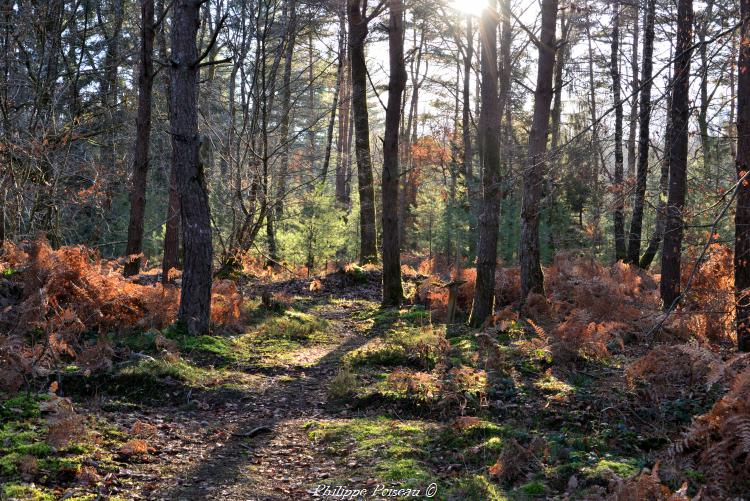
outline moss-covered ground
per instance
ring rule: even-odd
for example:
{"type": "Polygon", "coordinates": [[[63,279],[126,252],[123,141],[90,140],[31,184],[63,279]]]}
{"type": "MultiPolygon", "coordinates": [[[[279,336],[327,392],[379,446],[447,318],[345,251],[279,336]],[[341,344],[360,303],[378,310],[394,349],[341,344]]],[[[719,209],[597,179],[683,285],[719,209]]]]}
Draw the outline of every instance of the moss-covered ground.
{"type": "Polygon", "coordinates": [[[185,499],[248,499],[269,494],[281,485],[291,499],[303,499],[318,485],[362,487],[371,492],[379,485],[423,491],[435,483],[435,499],[465,500],[598,499],[611,493],[613,485],[653,464],[649,453],[665,444],[664,432],[646,418],[638,428],[627,410],[635,395],[622,380],[623,359],[583,360],[569,367],[555,365],[549,346],[530,329],[517,321],[484,331],[432,322],[430,312],[418,305],[395,309],[380,309],[373,284],[361,295],[355,291],[373,281],[364,270],[353,269],[346,291],[300,292],[269,308],[257,300],[246,300],[243,325],[192,338],[178,327],[110,336],[121,358],[104,375],[88,375],[74,366],[57,378],[84,418],[86,431],[63,446],[50,445],[48,418],[40,410],[48,397],[32,392],[0,397],[0,475],[2,499],[124,499],[135,493],[144,498],[185,499]],[[137,461],[121,450],[139,438],[133,424],[142,420],[153,433],[144,440],[145,456],[137,461]],[[124,470],[134,480],[124,485],[118,478],[124,470]]]}

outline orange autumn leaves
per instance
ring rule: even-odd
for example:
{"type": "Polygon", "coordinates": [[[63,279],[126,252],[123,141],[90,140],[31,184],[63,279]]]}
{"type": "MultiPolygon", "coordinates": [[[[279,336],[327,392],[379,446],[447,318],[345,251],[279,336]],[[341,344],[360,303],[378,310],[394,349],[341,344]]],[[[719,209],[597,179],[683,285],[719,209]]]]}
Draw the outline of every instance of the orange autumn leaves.
{"type": "MultiPolygon", "coordinates": [[[[5,244],[0,267],[19,271],[7,279],[20,296],[0,311],[0,388],[15,392],[29,377],[44,376],[65,360],[72,361],[88,372],[109,370],[112,366],[113,351],[107,336],[133,329],[164,328],[175,321],[179,304],[179,289],[172,285],[142,285],[123,277],[117,263],[102,260],[96,252],[82,246],[73,246],[53,249],[44,241],[37,241],[22,249],[10,243],[5,244]]],[[[212,320],[217,326],[239,323],[241,315],[242,296],[233,281],[221,280],[214,283],[212,289],[212,320]]]]}

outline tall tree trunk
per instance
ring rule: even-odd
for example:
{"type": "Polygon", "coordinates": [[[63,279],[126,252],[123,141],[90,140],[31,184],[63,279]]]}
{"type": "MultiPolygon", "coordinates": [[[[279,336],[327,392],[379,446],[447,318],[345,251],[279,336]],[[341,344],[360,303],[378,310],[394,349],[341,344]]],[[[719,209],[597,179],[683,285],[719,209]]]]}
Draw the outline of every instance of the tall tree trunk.
{"type": "Polygon", "coordinates": [[[615,261],[625,259],[626,253],[624,222],[624,200],[622,135],[623,137],[623,107],[621,99],[621,79],[619,69],[619,47],[621,12],[620,0],[615,0],[613,4],[613,21],[610,60],[610,67],[615,114],[614,145],[614,153],[615,161],[613,183],[614,200],[613,205],[613,220],[615,251],[615,261]]]}
{"type": "Polygon", "coordinates": [[[473,185],[473,155],[471,137],[472,132],[470,111],[471,107],[471,101],[470,92],[473,54],[473,42],[474,34],[472,24],[472,16],[466,15],[466,42],[463,60],[462,119],[463,161],[463,172],[468,186],[473,185]]]}
{"type": "Polygon", "coordinates": [[[120,42],[122,26],[124,17],[123,6],[123,0],[111,0],[112,15],[111,32],[105,34],[107,38],[104,63],[104,73],[100,88],[102,103],[105,109],[106,120],[102,156],[102,163],[108,168],[111,173],[115,174],[115,128],[117,127],[115,113],[117,106],[118,87],[117,83],[120,55],[120,42]]]}
{"type": "MultiPolygon", "coordinates": [[[[750,351],[750,298],[748,294],[750,287],[750,221],[750,183],[743,181],[738,184],[735,224],[734,276],[735,286],[736,316],[738,350],[744,352],[750,351]]],[[[743,19],[741,31],[741,41],[739,48],[737,86],[737,130],[738,134],[736,164],[738,180],[746,176],[750,169],[750,0],[741,0],[740,5],[741,18],[743,19]]]]}
{"type": "MultiPolygon", "coordinates": [[[[555,66],[553,78],[553,96],[550,128],[551,136],[550,149],[553,156],[557,153],[556,151],[559,144],[559,139],[561,126],[562,108],[563,73],[566,58],[567,46],[567,39],[571,22],[566,19],[566,14],[565,9],[561,9],[560,14],[560,25],[561,39],[556,49],[555,66]]],[[[551,172],[550,178],[554,177],[555,173],[551,172]]],[[[555,159],[554,164],[559,163],[555,159]]]]}
{"type": "MultiPolygon", "coordinates": [[[[280,36],[268,79],[267,89],[263,88],[263,95],[268,97],[264,98],[262,105],[262,115],[263,165],[263,179],[264,207],[266,222],[266,238],[268,250],[268,259],[267,266],[277,266],[279,259],[275,228],[275,220],[277,213],[274,206],[279,200],[270,200],[278,197],[279,193],[272,194],[269,185],[268,122],[269,110],[273,110],[277,89],[276,84],[278,69],[282,59],[287,54],[287,46],[294,35],[291,30],[296,29],[296,18],[292,18],[289,3],[285,3],[282,10],[282,20],[283,34],[280,36]]],[[[332,113],[326,154],[324,171],[326,171],[330,156],[333,124],[340,79],[337,84],[332,113]]],[[[286,121],[284,125],[284,135],[281,140],[285,142],[288,138],[288,117],[282,117],[282,122],[286,121]]],[[[264,87],[266,84],[265,65],[263,65],[263,77],[264,87]]],[[[282,142],[282,149],[287,148],[286,144],[282,142]]],[[[325,182],[325,174],[320,181],[325,182]]],[[[283,84],[284,74],[282,76],[282,86],[283,84]]]]}
{"type": "Polygon", "coordinates": [[[481,109],[479,117],[480,155],[482,170],[482,194],[483,204],[478,223],[478,233],[476,279],[470,322],[474,326],[479,326],[493,313],[495,294],[495,273],[497,261],[497,246],[499,227],[500,189],[500,153],[499,148],[501,112],[498,97],[498,73],[496,41],[498,21],[496,0],[489,0],[480,21],[480,37],[482,41],[480,55],[481,77],[481,109]]]}
{"type": "Polygon", "coordinates": [[[635,175],[636,177],[636,141],[637,129],[639,118],[638,111],[639,87],[639,72],[638,55],[640,28],[639,17],[639,2],[634,2],[632,6],[633,20],[631,61],[631,101],[629,121],[629,129],[627,143],[627,179],[629,184],[635,175]]]}
{"type": "Polygon", "coordinates": [[[591,154],[593,161],[593,175],[592,186],[593,210],[592,208],[593,242],[594,246],[598,249],[602,236],[600,231],[601,209],[601,196],[600,183],[601,165],[604,163],[599,161],[602,157],[601,147],[599,139],[599,120],[597,111],[596,90],[596,84],[594,74],[594,55],[592,43],[590,12],[587,8],[586,15],[586,29],[588,52],[589,107],[590,111],[592,145],[594,150],[591,154]]]}
{"type": "Polygon", "coordinates": [[[7,191],[4,185],[4,179],[2,184],[0,184],[0,194],[2,197],[2,202],[0,202],[0,256],[2,253],[2,249],[5,239],[5,219],[6,209],[7,191]]]}
{"type": "MultiPolygon", "coordinates": [[[[471,120],[471,84],[473,68],[474,46],[474,29],[471,15],[466,15],[466,42],[463,57],[462,117],[463,167],[463,172],[466,188],[466,202],[467,218],[469,222],[469,233],[472,235],[476,233],[476,226],[481,208],[481,202],[479,188],[474,170],[474,161],[475,149],[472,143],[472,137],[475,132],[471,120]]],[[[469,238],[468,255],[475,255],[477,239],[469,238]]]]}
{"type": "Polygon", "coordinates": [[[541,191],[545,178],[545,161],[550,114],[550,107],[553,95],[552,83],[556,46],[555,35],[557,10],[558,4],[557,0],[543,0],[541,9],[542,17],[536,86],[534,98],[534,109],[531,130],[529,136],[528,153],[524,172],[521,220],[520,258],[522,298],[526,298],[529,293],[544,294],[544,279],[540,262],[539,231],[539,215],[541,191]]]}
{"type": "MultiPolygon", "coordinates": [[[[64,0],[52,0],[38,4],[43,6],[42,11],[46,19],[42,24],[44,41],[42,47],[44,72],[39,68],[39,73],[43,73],[43,79],[41,83],[36,85],[36,98],[38,103],[30,131],[36,131],[39,126],[46,128],[53,119],[55,111],[56,83],[60,73],[60,53],[64,20],[65,4],[64,0]]],[[[55,168],[50,158],[44,158],[40,161],[42,178],[44,185],[42,199],[45,211],[42,222],[42,228],[47,232],[47,236],[52,247],[60,246],[59,217],[58,205],[55,199],[55,168]]]]}
{"type": "Polygon", "coordinates": [[[700,103],[698,115],[698,125],[703,153],[702,161],[704,173],[707,177],[711,174],[711,155],[712,151],[709,134],[708,125],[708,113],[711,98],[708,93],[709,75],[708,45],[706,42],[706,38],[709,33],[709,28],[714,20],[713,17],[713,0],[708,0],[702,13],[697,35],[700,43],[698,49],[700,57],[700,103]]]}
{"type": "MultiPolygon", "coordinates": [[[[513,61],[511,53],[513,35],[511,25],[512,14],[510,0],[501,0],[500,5],[501,32],[500,49],[500,71],[498,83],[499,89],[500,115],[505,117],[504,130],[501,131],[501,177],[504,173],[509,174],[511,170],[511,151],[513,139],[512,122],[512,108],[507,104],[511,89],[511,83],[513,68],[513,61]]],[[[505,196],[505,187],[501,187],[501,199],[505,196]]]]}
{"type": "MultiPolygon", "coordinates": [[[[735,80],[736,78],[735,65],[730,63],[729,74],[730,100],[729,105],[729,137],[736,137],[735,111],[736,107],[736,93],[735,80]]],[[[736,57],[737,51],[737,44],[735,37],[731,37],[730,50],[730,59],[736,57]]],[[[736,142],[734,141],[730,141],[730,147],[732,158],[736,158],[737,151],[736,142]]],[[[720,172],[721,167],[717,166],[720,172]]],[[[717,174],[717,181],[720,176],[717,174]]]]}
{"type": "Polygon", "coordinates": [[[343,74],[343,62],[341,59],[338,64],[337,77],[332,101],[326,138],[326,144],[321,175],[321,183],[326,183],[327,181],[333,143],[334,128],[336,120],[336,115],[342,82],[343,74]]]}
{"type": "Polygon", "coordinates": [[[382,248],[383,270],[383,304],[389,306],[399,306],[403,297],[400,267],[400,253],[398,220],[399,194],[399,125],[401,118],[401,103],[407,77],[404,60],[404,9],[403,0],[389,0],[389,48],[390,70],[383,148],[382,189],[382,248]]]}
{"type": "Polygon", "coordinates": [[[341,69],[339,101],[336,168],[335,187],[336,201],[339,208],[348,209],[350,205],[346,189],[347,175],[347,164],[345,156],[349,154],[346,149],[350,115],[350,96],[349,92],[350,74],[350,67],[348,59],[346,23],[346,0],[341,0],[341,7],[339,11],[339,64],[343,65],[341,69]]]}
{"type": "MultiPolygon", "coordinates": [[[[128,239],[125,252],[127,256],[141,254],[142,248],[144,226],[146,186],[149,166],[149,146],[151,126],[152,93],[154,76],[153,63],[154,23],[154,0],[141,0],[141,58],[139,70],[139,92],[135,147],[133,166],[132,186],[130,196],[130,218],[128,230],[128,239]]],[[[124,275],[129,276],[138,274],[142,258],[130,259],[124,268],[124,275]]]]}
{"type": "MultiPolygon", "coordinates": [[[[179,194],[177,186],[177,168],[175,157],[171,154],[170,159],[167,212],[166,216],[162,268],[162,282],[166,284],[170,281],[169,276],[169,270],[180,267],[180,213],[179,194]]],[[[166,70],[162,78],[164,95],[171,123],[172,108],[171,103],[172,96],[171,87],[171,75],[166,70]]],[[[162,61],[167,61],[168,56],[166,36],[166,21],[162,20],[159,29],[159,56],[162,61]]],[[[158,0],[157,5],[158,16],[164,16],[164,0],[158,0]]]]}
{"type": "Polygon", "coordinates": [[[284,67],[282,76],[281,103],[282,114],[279,129],[280,140],[282,145],[277,187],[275,211],[275,218],[280,220],[284,210],[283,202],[286,195],[291,143],[289,134],[291,118],[291,79],[297,28],[296,0],[289,0],[289,34],[284,55],[284,67]]]}
{"type": "Polygon", "coordinates": [[[352,114],[352,108],[351,104],[352,96],[351,65],[351,59],[348,55],[348,62],[349,66],[348,71],[348,108],[347,112],[348,116],[348,129],[344,143],[344,165],[343,169],[346,174],[344,189],[345,189],[345,199],[347,202],[347,210],[351,210],[351,197],[353,170],[352,153],[352,139],[355,135],[354,128],[354,122],[352,114]]]}
{"type": "Polygon", "coordinates": [[[402,106],[402,130],[400,135],[401,185],[399,196],[399,240],[402,250],[415,248],[416,240],[407,238],[413,234],[414,216],[413,212],[417,204],[417,188],[415,180],[412,152],[412,147],[417,141],[419,94],[426,75],[421,75],[423,51],[425,40],[425,23],[413,27],[413,47],[410,51],[412,54],[409,67],[409,75],[411,82],[411,95],[408,114],[403,120],[406,103],[406,97],[404,96],[402,106]],[[421,35],[417,43],[417,31],[421,35]]]}
{"type": "Polygon", "coordinates": [[[206,334],[209,327],[213,253],[211,235],[211,226],[206,183],[199,157],[199,144],[196,103],[198,84],[199,65],[196,38],[198,28],[200,24],[199,15],[200,0],[176,0],[173,7],[171,71],[172,83],[172,107],[171,130],[173,153],[176,162],[185,255],[181,296],[178,318],[185,324],[190,335],[206,334]]]}
{"type": "Polygon", "coordinates": [[[549,173],[547,177],[545,199],[543,205],[547,213],[547,246],[550,253],[554,255],[556,246],[553,228],[556,199],[555,189],[562,164],[558,148],[560,140],[562,111],[563,73],[569,51],[569,43],[568,39],[572,21],[567,18],[565,9],[560,9],[560,27],[561,39],[557,45],[553,83],[553,98],[550,127],[551,131],[550,151],[551,155],[549,173]]]}
{"type": "MultiPolygon", "coordinates": [[[[662,241],[666,222],[667,204],[667,200],[669,188],[669,156],[666,152],[662,158],[660,164],[659,193],[658,203],[656,213],[655,229],[649,241],[649,243],[640,260],[639,267],[645,270],[648,269],[656,256],[662,241]]],[[[671,142],[671,133],[672,129],[671,118],[671,89],[668,89],[667,96],[667,120],[665,126],[665,153],[671,142]]]]}
{"type": "Polygon", "coordinates": [[[689,80],[692,36],[693,8],[692,0],[678,0],[676,54],[672,87],[672,103],[671,107],[672,127],[670,146],[665,153],[669,155],[669,189],[661,265],[662,273],[660,289],[664,309],[670,309],[680,295],[681,254],[683,231],[683,211],[686,197],[687,173],[689,102],[689,80]]]}
{"type": "Polygon", "coordinates": [[[633,205],[633,211],[631,220],[627,261],[633,264],[639,263],[641,245],[643,216],[648,174],[649,146],[651,103],[651,98],[654,40],[655,0],[647,0],[647,6],[644,16],[644,32],[642,68],[643,86],[640,90],[638,152],[636,182],[633,205]]]}
{"type": "Polygon", "coordinates": [[[354,117],[355,139],[355,148],[358,172],[358,185],[360,209],[360,263],[373,262],[377,260],[375,213],[373,176],[370,146],[370,135],[366,88],[367,84],[367,73],[364,49],[365,40],[368,33],[368,19],[360,6],[360,0],[348,0],[349,43],[351,55],[352,75],[352,109],[354,117]]]}

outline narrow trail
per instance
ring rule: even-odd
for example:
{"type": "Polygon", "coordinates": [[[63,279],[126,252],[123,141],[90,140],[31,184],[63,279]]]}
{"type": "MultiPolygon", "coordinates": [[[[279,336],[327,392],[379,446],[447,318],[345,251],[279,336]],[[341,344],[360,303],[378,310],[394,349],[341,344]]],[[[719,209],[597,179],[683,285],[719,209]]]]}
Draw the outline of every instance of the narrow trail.
{"type": "MultiPolygon", "coordinates": [[[[156,424],[160,431],[153,444],[156,450],[154,462],[135,465],[130,473],[142,499],[187,500],[209,499],[224,500],[283,500],[312,498],[310,487],[328,478],[347,476],[331,457],[320,453],[307,437],[304,426],[310,419],[323,420],[347,417],[346,409],[333,409],[326,405],[328,381],[338,372],[342,355],[363,345],[368,339],[355,317],[362,307],[360,299],[342,307],[340,302],[334,306],[322,302],[317,305],[315,314],[327,320],[338,341],[337,345],[312,347],[295,354],[297,363],[277,368],[264,375],[263,389],[255,393],[246,393],[206,404],[200,410],[183,412],[169,408],[151,408],[147,416],[137,412],[128,417],[132,421],[143,419],[156,424]]],[[[252,366],[245,369],[249,373],[259,373],[252,366]]]]}

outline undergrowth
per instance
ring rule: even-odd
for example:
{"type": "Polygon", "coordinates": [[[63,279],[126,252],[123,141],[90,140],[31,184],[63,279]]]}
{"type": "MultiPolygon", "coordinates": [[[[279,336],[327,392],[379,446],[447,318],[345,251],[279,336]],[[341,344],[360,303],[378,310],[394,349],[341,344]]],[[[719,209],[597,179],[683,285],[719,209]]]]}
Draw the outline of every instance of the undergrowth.
{"type": "MultiPolygon", "coordinates": [[[[116,473],[119,468],[116,456],[110,451],[116,450],[123,442],[123,434],[105,422],[91,418],[87,419],[75,412],[69,400],[61,398],[51,392],[47,395],[22,395],[11,396],[0,394],[0,498],[4,499],[37,500],[43,501],[63,498],[79,500],[92,499],[108,491],[104,479],[108,475],[116,473]]],[[[121,499],[112,494],[108,499],[121,499]]]]}

